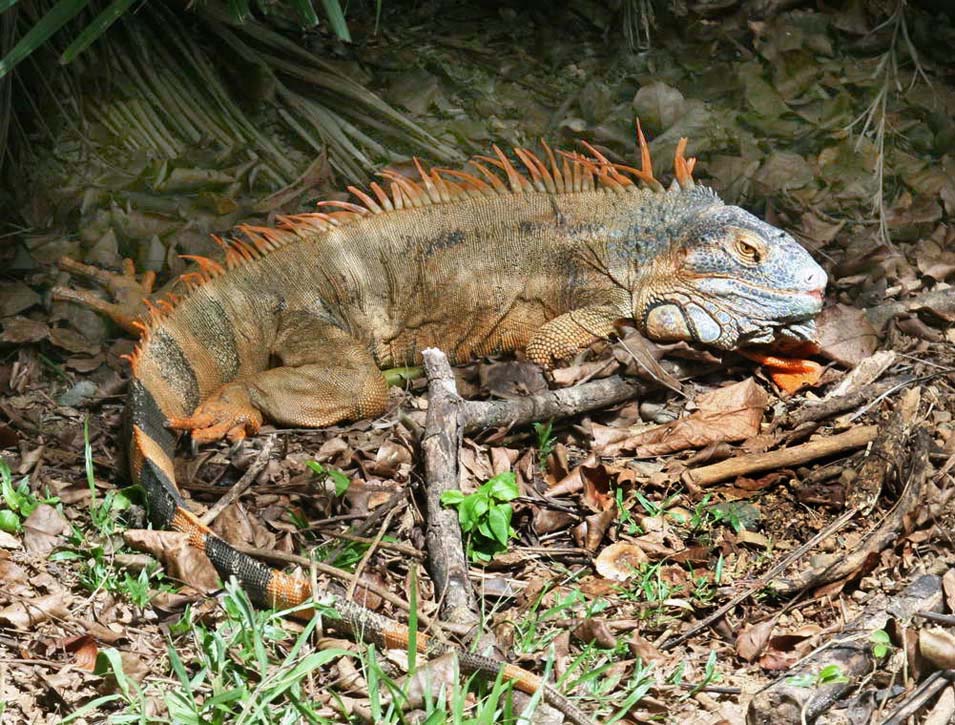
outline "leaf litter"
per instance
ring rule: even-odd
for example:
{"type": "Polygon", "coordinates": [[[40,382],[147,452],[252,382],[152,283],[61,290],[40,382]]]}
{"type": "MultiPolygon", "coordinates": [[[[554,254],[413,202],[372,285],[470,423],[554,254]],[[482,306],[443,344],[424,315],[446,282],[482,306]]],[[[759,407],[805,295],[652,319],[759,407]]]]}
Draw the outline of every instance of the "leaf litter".
{"type": "MultiPolygon", "coordinates": [[[[954,283],[955,95],[944,74],[952,23],[905,5],[906,30],[932,85],[915,76],[915,56],[892,40],[891,12],[850,3],[845,10],[787,12],[753,21],[736,9],[711,18],[689,13],[684,37],[661,16],[651,50],[633,54],[603,33],[613,26],[611,9],[587,4],[547,22],[528,11],[461,8],[477,25],[425,6],[383,18],[395,38],[354,52],[347,62],[412,119],[405,142],[435,137],[448,155],[544,137],[568,145],[583,137],[623,162],[632,159],[632,115],[639,113],[660,159],[670,155],[679,137],[688,135],[705,183],[799,235],[831,273],[827,307],[819,322],[822,377],[806,389],[787,395],[749,361],[670,346],[602,347],[556,372],[550,381],[564,387],[621,371],[661,382],[640,401],[554,423],[552,451],[544,457],[531,429],[493,429],[464,439],[459,480],[466,495],[497,474],[513,472],[518,489],[509,550],[471,573],[490,606],[484,627],[530,667],[553,647],[555,675],[601,670],[603,681],[579,685],[583,706],[607,716],[643,681],[643,696],[627,704],[627,721],[738,722],[761,706],[749,693],[781,681],[802,658],[826,644],[874,595],[897,596],[921,572],[941,573],[951,614],[952,574],[946,563],[955,438],[952,377],[955,312],[944,294],[954,283]],[[906,389],[921,390],[911,426],[927,431],[927,490],[890,539],[836,581],[821,580],[795,600],[745,596],[701,633],[674,647],[670,641],[738,595],[762,590],[761,576],[833,522],[860,483],[870,449],[850,449],[760,474],[741,473],[706,491],[686,485],[685,471],[821,441],[865,424],[889,431],[906,389]],[[905,82],[894,85],[878,69],[893,52],[905,82]],[[546,51],[529,53],[524,40],[529,28],[546,51]]],[[[5,461],[36,498],[59,498],[28,511],[4,500],[19,525],[2,531],[0,610],[0,696],[12,717],[55,723],[74,708],[129,685],[97,664],[115,647],[123,675],[142,684],[153,712],[169,718],[171,702],[165,633],[180,621],[188,603],[194,621],[223,621],[218,580],[174,534],[144,530],[141,501],[111,510],[124,525],[102,529],[103,500],[117,489],[124,340],[114,344],[103,322],[67,303],[46,304],[40,294],[56,275],[47,265],[63,253],[114,266],[127,254],[169,276],[183,270],[177,254],[209,252],[206,233],[296,206],[316,188],[379,163],[406,163],[399,153],[382,153],[353,125],[331,135],[333,161],[315,164],[316,148],[283,155],[288,137],[248,134],[259,158],[200,152],[152,114],[153,137],[118,133],[128,100],[80,99],[93,121],[90,161],[77,151],[75,131],[57,121],[15,203],[31,230],[20,236],[21,260],[0,291],[1,340],[11,352],[0,364],[5,461]],[[92,482],[84,470],[82,425],[88,419],[92,482]],[[96,385],[83,395],[62,398],[81,381],[96,385]],[[142,147],[168,159],[147,163],[142,147]]],[[[278,431],[279,450],[241,500],[218,516],[215,527],[231,542],[288,555],[313,548],[316,557],[352,572],[365,557],[358,596],[388,616],[406,616],[384,593],[406,598],[414,576],[420,614],[434,618],[441,605],[425,570],[394,546],[423,551],[427,541],[414,490],[419,483],[417,437],[424,424],[424,383],[419,377],[393,393],[400,406],[381,419],[316,431],[278,431]],[[345,476],[342,494],[306,465],[311,459],[345,476]],[[376,529],[392,511],[384,536],[376,529]]],[[[882,689],[893,707],[906,701],[891,683],[915,687],[919,657],[949,667],[951,633],[916,618],[917,642],[890,636],[893,656],[866,662],[866,685],[835,706],[874,715],[870,693],[882,689]]],[[[176,460],[189,468],[184,487],[198,509],[211,505],[242,475],[262,444],[258,439],[176,460]]],[[[905,480],[882,490],[867,518],[858,516],[771,580],[819,569],[863,547],[872,522],[890,510],[905,480]]],[[[463,370],[458,388],[469,397],[519,398],[542,390],[540,372],[517,360],[492,360],[463,370]]],[[[321,685],[338,689],[356,717],[368,711],[368,682],[346,657],[321,685]]],[[[223,126],[207,115],[201,121],[220,142],[245,126],[236,105],[223,126]]],[[[297,78],[354,94],[355,87],[312,69],[297,78]]],[[[917,436],[906,432],[898,470],[916,470],[917,436]]],[[[323,119],[321,107],[287,96],[300,121],[323,119]]],[[[181,632],[175,639],[188,668],[197,667],[200,652],[181,632]]],[[[439,681],[453,681],[453,669],[438,662],[439,681]]],[[[160,76],[142,81],[169,92],[160,76]]],[[[248,39],[228,38],[244,54],[248,39]]]]}

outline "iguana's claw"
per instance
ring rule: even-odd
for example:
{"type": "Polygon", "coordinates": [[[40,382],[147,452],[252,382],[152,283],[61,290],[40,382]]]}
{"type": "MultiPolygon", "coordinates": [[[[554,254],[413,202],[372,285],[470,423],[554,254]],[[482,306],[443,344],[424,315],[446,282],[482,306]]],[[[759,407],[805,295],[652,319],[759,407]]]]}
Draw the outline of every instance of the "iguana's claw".
{"type": "Polygon", "coordinates": [[[102,299],[92,292],[59,286],[53,288],[52,295],[54,300],[75,302],[107,316],[126,331],[138,335],[140,331],[136,324],[141,320],[147,310],[146,301],[153,290],[156,278],[155,272],[147,271],[143,273],[141,279],[137,279],[134,263],[131,259],[124,259],[122,273],[114,273],[64,257],[58,260],[58,266],[69,273],[87,278],[103,286],[116,302],[110,302],[102,299]]]}
{"type": "Polygon", "coordinates": [[[196,443],[206,443],[215,441],[224,437],[233,442],[240,441],[248,435],[254,435],[262,425],[263,417],[260,411],[252,404],[245,387],[240,384],[229,384],[222,387],[196,409],[191,416],[169,418],[167,422],[168,427],[178,430],[188,430],[196,443]]]}

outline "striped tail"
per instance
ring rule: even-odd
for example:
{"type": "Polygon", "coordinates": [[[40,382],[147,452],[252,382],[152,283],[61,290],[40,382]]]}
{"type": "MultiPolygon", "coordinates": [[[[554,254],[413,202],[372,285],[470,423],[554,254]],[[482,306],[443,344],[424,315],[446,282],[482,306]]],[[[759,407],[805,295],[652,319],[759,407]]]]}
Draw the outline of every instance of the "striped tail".
{"type": "MultiPolygon", "coordinates": [[[[175,483],[173,456],[177,437],[166,426],[166,419],[152,394],[142,380],[135,376],[131,379],[127,407],[130,429],[129,460],[133,480],[145,489],[150,518],[154,527],[188,534],[190,545],[205,553],[224,581],[233,575],[255,604],[266,607],[293,608],[312,599],[311,584],[303,578],[289,575],[236,550],[213,532],[187,509],[175,483]]],[[[529,694],[542,690],[543,700],[563,712],[574,725],[592,725],[592,721],[573,703],[551,686],[532,673],[517,666],[461,650],[420,633],[417,637],[417,650],[425,656],[432,657],[454,649],[457,653],[461,667],[466,673],[480,673],[493,679],[502,669],[504,679],[513,682],[515,688],[529,694]]],[[[327,590],[314,593],[341,618],[332,625],[344,629],[357,638],[387,648],[407,648],[411,640],[409,628],[327,590]]],[[[295,613],[297,617],[309,619],[313,614],[311,607],[295,613]]]]}
{"type": "Polygon", "coordinates": [[[214,533],[186,508],[175,482],[173,458],[177,436],[165,426],[166,418],[143,381],[135,377],[130,382],[128,405],[130,432],[129,461],[133,480],[145,489],[151,523],[157,528],[187,533],[191,545],[205,553],[224,580],[234,575],[256,605],[269,607],[290,608],[307,601],[311,596],[310,584],[302,578],[290,576],[236,550],[214,533]]]}

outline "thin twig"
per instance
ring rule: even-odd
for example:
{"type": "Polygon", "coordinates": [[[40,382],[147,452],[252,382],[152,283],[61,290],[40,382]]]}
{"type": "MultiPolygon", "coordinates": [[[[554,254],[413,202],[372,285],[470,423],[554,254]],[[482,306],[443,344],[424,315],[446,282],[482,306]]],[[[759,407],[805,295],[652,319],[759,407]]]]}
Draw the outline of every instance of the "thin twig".
{"type": "Polygon", "coordinates": [[[357,565],[350,582],[346,591],[346,598],[350,600],[353,599],[355,589],[359,582],[359,579],[364,569],[390,525],[392,519],[398,510],[396,507],[392,507],[386,514],[377,534],[357,565]]]}
{"type": "MultiPolygon", "coordinates": [[[[328,537],[361,544],[374,545],[378,548],[394,551],[408,557],[416,559],[424,559],[425,555],[422,551],[412,546],[398,542],[385,541],[375,538],[356,535],[347,532],[323,531],[322,533],[328,537]]],[[[317,528],[316,524],[309,528],[317,528]]]]}
{"type": "Polygon", "coordinates": [[[256,458],[240,478],[199,520],[208,527],[221,513],[227,507],[239,499],[252,484],[267,464],[270,455],[275,444],[275,437],[270,435],[266,438],[260,451],[256,458]]]}

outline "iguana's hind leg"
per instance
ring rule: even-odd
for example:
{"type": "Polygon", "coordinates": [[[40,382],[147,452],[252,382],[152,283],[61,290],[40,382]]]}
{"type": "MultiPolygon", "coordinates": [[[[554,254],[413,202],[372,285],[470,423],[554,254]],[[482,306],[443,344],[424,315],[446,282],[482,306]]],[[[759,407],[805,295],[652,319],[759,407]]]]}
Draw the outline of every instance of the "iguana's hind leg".
{"type": "Polygon", "coordinates": [[[207,400],[190,416],[169,420],[170,427],[191,431],[193,439],[199,442],[211,441],[226,436],[231,440],[238,440],[258,430],[263,418],[285,425],[315,427],[378,415],[387,408],[389,386],[366,346],[342,330],[307,313],[292,312],[282,314],[272,353],[281,365],[225,385],[207,400]]]}
{"type": "Polygon", "coordinates": [[[58,266],[67,272],[90,279],[104,287],[116,302],[109,302],[102,299],[92,292],[59,286],[53,288],[52,293],[53,300],[75,302],[107,316],[123,329],[136,335],[141,332],[135,325],[147,310],[145,300],[151,295],[156,278],[155,272],[147,271],[138,280],[132,259],[124,259],[122,273],[111,272],[64,257],[58,260],[58,266]]]}

